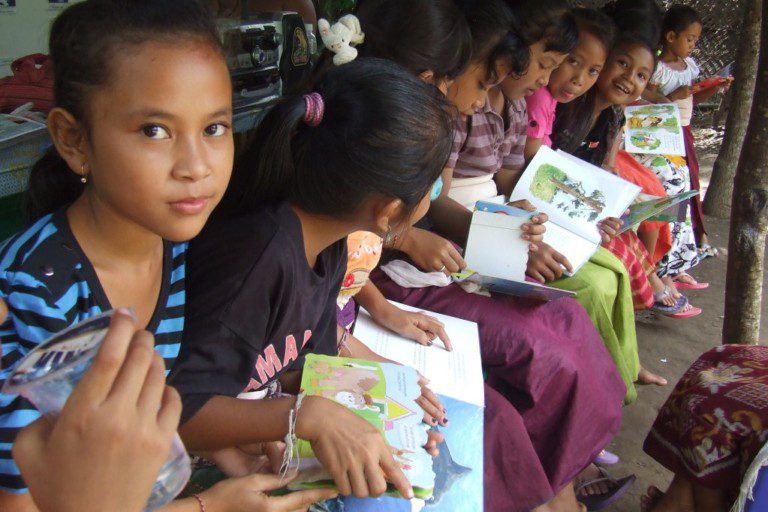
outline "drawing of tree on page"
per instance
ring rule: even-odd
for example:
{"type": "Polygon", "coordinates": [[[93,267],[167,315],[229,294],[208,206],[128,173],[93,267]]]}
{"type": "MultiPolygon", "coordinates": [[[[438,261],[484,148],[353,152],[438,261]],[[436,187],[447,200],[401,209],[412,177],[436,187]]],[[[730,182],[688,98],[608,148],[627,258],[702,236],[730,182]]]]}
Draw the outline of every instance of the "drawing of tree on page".
{"type": "Polygon", "coordinates": [[[561,211],[570,218],[578,220],[582,219],[591,222],[595,221],[606,207],[606,198],[600,189],[586,186],[582,181],[571,179],[562,169],[550,164],[543,164],[537,169],[530,186],[530,191],[532,195],[550,204],[557,209],[561,211]]]}

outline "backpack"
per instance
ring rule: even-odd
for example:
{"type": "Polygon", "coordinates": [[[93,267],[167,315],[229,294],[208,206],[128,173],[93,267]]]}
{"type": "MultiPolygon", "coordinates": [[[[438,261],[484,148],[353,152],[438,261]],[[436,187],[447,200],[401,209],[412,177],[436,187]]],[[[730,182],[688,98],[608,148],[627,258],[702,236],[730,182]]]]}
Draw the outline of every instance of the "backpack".
{"type": "Polygon", "coordinates": [[[52,60],[46,55],[37,53],[25,56],[13,61],[11,65],[12,76],[0,78],[0,111],[8,112],[28,102],[32,102],[36,111],[49,112],[54,106],[54,80],[52,60]]]}

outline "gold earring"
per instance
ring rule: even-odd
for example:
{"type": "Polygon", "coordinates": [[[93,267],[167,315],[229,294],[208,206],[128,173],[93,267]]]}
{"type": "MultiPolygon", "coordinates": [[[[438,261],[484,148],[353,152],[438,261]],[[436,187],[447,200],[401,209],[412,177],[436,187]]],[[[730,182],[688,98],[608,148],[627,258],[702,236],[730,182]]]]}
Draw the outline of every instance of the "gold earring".
{"type": "Polygon", "coordinates": [[[82,163],[81,166],[81,175],[80,180],[82,184],[86,184],[87,182],[87,178],[86,163],[82,163]]]}

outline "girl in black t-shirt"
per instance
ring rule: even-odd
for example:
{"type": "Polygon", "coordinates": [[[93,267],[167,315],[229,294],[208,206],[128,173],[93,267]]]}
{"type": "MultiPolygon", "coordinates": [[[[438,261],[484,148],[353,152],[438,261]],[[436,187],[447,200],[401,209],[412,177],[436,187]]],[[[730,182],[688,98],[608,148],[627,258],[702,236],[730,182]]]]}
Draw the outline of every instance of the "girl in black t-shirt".
{"type": "Polygon", "coordinates": [[[362,497],[384,493],[387,478],[407,497],[413,496],[409,483],[396,466],[380,432],[345,408],[322,397],[282,397],[271,400],[237,400],[238,394],[273,394],[276,388],[296,393],[304,355],[309,352],[336,354],[338,349],[335,306],[346,265],[346,235],[359,230],[377,232],[384,238],[396,236],[423,215],[428,207],[430,190],[451,152],[451,115],[441,92],[391,63],[375,59],[362,59],[328,71],[313,93],[285,100],[271,111],[260,126],[253,143],[236,164],[232,183],[215,221],[191,244],[188,258],[187,321],[180,354],[170,379],[182,396],[184,408],[180,433],[191,450],[213,450],[282,439],[292,434],[291,411],[296,411],[295,435],[311,442],[314,452],[333,477],[340,492],[362,497]]]}

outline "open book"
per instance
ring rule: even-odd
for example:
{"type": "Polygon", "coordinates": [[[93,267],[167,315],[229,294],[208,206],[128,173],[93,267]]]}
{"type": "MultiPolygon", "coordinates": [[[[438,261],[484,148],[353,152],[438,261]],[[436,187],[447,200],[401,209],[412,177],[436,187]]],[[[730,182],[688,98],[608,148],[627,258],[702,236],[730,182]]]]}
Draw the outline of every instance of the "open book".
{"type": "Polygon", "coordinates": [[[627,120],[625,128],[625,148],[628,153],[651,154],[659,154],[685,156],[685,143],[678,105],[670,102],[670,104],[651,104],[625,107],[625,115],[627,120]]]}
{"type": "Polygon", "coordinates": [[[694,190],[692,191],[684,192],[674,196],[668,197],[647,196],[644,201],[631,205],[629,209],[629,214],[621,217],[625,224],[619,232],[622,233],[636,226],[644,221],[655,217],[661,213],[699,194],[699,191],[694,190]]]}
{"type": "Polygon", "coordinates": [[[497,293],[546,301],[574,295],[572,292],[547,287],[538,283],[527,281],[525,275],[528,257],[528,243],[522,239],[522,225],[530,220],[536,213],[497,203],[478,201],[475,206],[466,246],[465,257],[469,269],[451,275],[455,283],[471,282],[497,293]]]}
{"type": "MultiPolygon", "coordinates": [[[[453,351],[447,352],[438,340],[431,346],[425,346],[400,336],[378,325],[365,309],[361,308],[354,329],[354,335],[372,350],[382,356],[402,364],[414,367],[429,380],[429,388],[438,395],[448,413],[449,423],[444,427],[437,427],[445,437],[445,443],[439,446],[440,454],[433,462],[435,485],[432,498],[428,500],[426,510],[465,511],[483,510],[483,426],[485,395],[484,381],[481,363],[479,334],[477,324],[457,318],[428,311],[422,312],[436,318],[443,323],[453,345],[453,351]]],[[[410,311],[423,311],[403,304],[393,303],[397,307],[410,311]]]]}
{"type": "MultiPolygon", "coordinates": [[[[308,396],[322,396],[343,405],[367,421],[381,432],[390,448],[394,459],[412,485],[416,497],[427,500],[432,494],[435,478],[432,457],[422,448],[427,442],[426,425],[422,422],[424,410],[415,402],[421,395],[418,373],[413,368],[391,363],[379,363],[361,360],[310,354],[306,357],[301,384],[302,390],[308,396]]],[[[295,448],[299,469],[299,476],[289,485],[291,489],[325,487],[334,487],[333,480],[314,456],[309,442],[299,439],[295,448]]],[[[393,485],[388,487],[387,495],[401,497],[393,485]]]]}
{"type": "Polygon", "coordinates": [[[511,201],[527,199],[539,210],[549,216],[543,241],[568,258],[575,274],[598,249],[602,241],[597,222],[609,217],[621,217],[640,192],[641,188],[606,171],[561,151],[556,152],[544,146],[537,153],[522,175],[510,198],[511,201]]]}

